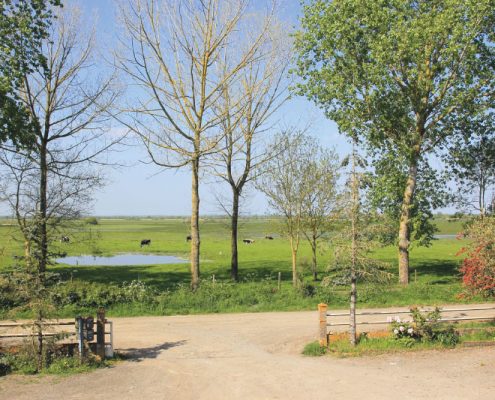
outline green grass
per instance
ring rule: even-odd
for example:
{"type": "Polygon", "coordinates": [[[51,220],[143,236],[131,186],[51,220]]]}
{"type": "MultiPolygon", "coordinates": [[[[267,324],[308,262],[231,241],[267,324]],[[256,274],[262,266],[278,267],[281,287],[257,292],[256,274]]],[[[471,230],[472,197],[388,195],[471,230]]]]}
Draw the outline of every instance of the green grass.
{"type": "Polygon", "coordinates": [[[328,348],[324,346],[320,346],[319,342],[315,341],[315,342],[308,343],[304,348],[302,353],[303,355],[315,357],[316,356],[322,356],[326,354],[328,349],[328,348]]]}
{"type": "MultiPolygon", "coordinates": [[[[76,374],[90,372],[97,369],[109,367],[123,359],[119,354],[115,358],[103,360],[91,360],[81,363],[77,356],[60,356],[52,360],[50,365],[41,370],[41,375],[49,375],[68,376],[76,374]]],[[[4,375],[10,373],[14,373],[24,375],[32,375],[37,374],[36,367],[36,358],[33,356],[27,356],[23,354],[19,355],[6,355],[0,356],[0,366],[3,366],[4,375]]]]}
{"type": "MultiPolygon", "coordinates": [[[[201,275],[204,280],[202,288],[193,295],[188,288],[190,277],[188,264],[128,266],[71,266],[60,264],[49,267],[51,271],[59,273],[63,280],[92,284],[93,296],[99,298],[108,286],[117,287],[126,282],[139,281],[150,287],[154,294],[151,301],[129,301],[108,306],[109,315],[129,316],[219,312],[298,310],[314,309],[317,302],[326,302],[333,308],[347,307],[348,302],[348,287],[322,288],[319,282],[311,282],[309,267],[311,256],[310,249],[306,242],[302,242],[299,257],[300,264],[304,266],[306,287],[295,291],[291,286],[291,264],[289,243],[277,235],[279,220],[272,218],[246,218],[241,220],[239,238],[256,239],[253,245],[239,244],[240,284],[229,283],[230,253],[228,221],[220,218],[201,219],[201,275]],[[280,271],[282,278],[281,289],[277,283],[277,276],[280,271]],[[264,240],[265,235],[275,236],[275,240],[264,240]],[[214,274],[216,283],[211,282],[214,274]]],[[[414,247],[411,252],[410,285],[403,287],[393,282],[389,286],[366,284],[359,285],[358,303],[360,307],[427,305],[484,300],[479,298],[461,300],[457,297],[462,291],[458,269],[460,258],[455,255],[466,242],[448,238],[434,241],[430,248],[414,247]]],[[[71,243],[54,243],[54,247],[70,255],[91,254],[144,253],[167,254],[187,257],[190,247],[185,239],[189,232],[187,220],[183,218],[134,218],[130,219],[99,219],[99,225],[82,225],[73,227],[68,233],[71,243]],[[151,239],[151,246],[140,248],[141,239],[151,239]]],[[[22,247],[14,226],[10,226],[8,220],[0,220],[0,271],[7,271],[13,263],[12,255],[22,255],[22,247]]],[[[396,248],[388,247],[376,251],[374,257],[390,263],[390,272],[397,276],[396,248]]],[[[449,222],[447,218],[436,219],[441,234],[454,234],[461,229],[462,221],[449,222]]],[[[331,244],[325,244],[318,255],[320,277],[331,260],[331,244]]],[[[82,308],[66,307],[58,312],[60,316],[72,316],[82,308]]],[[[94,309],[93,304],[88,303],[85,309],[94,309]]]]}
{"type": "Polygon", "coordinates": [[[352,346],[348,340],[343,339],[338,341],[332,342],[327,352],[329,354],[338,357],[349,357],[378,355],[388,353],[394,353],[410,351],[435,350],[449,348],[440,343],[430,342],[417,342],[413,344],[401,340],[397,340],[393,338],[370,338],[359,342],[356,346],[352,346]]]}
{"type": "Polygon", "coordinates": [[[446,345],[439,342],[423,341],[418,341],[411,339],[396,339],[390,334],[384,332],[376,337],[370,337],[363,335],[360,337],[356,346],[352,346],[349,341],[346,334],[339,334],[337,339],[330,342],[328,348],[320,346],[318,342],[312,342],[307,344],[304,348],[302,354],[309,356],[320,356],[328,354],[338,357],[346,357],[369,356],[391,353],[415,351],[428,350],[438,350],[460,346],[467,342],[495,343],[495,321],[488,322],[462,323],[455,324],[455,328],[460,334],[459,341],[456,346],[446,345]]]}

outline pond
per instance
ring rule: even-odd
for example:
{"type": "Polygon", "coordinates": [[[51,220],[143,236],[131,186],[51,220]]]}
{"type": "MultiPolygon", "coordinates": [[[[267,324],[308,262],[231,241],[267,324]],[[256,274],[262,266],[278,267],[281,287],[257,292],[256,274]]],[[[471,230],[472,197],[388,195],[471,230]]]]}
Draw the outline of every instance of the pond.
{"type": "Polygon", "coordinates": [[[120,255],[108,256],[96,256],[90,255],[72,256],[56,259],[56,262],[76,266],[129,266],[144,265],[167,264],[171,264],[188,263],[188,260],[179,258],[174,256],[165,255],[143,254],[118,254],[120,255]]]}
{"type": "Polygon", "coordinates": [[[437,234],[433,236],[435,237],[433,238],[440,239],[454,239],[459,235],[453,234],[437,234]]]}

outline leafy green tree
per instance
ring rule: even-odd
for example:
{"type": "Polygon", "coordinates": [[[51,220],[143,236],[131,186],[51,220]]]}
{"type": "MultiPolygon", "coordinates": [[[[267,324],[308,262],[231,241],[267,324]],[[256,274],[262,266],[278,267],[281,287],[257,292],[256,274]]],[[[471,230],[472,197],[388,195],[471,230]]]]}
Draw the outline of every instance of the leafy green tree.
{"type": "Polygon", "coordinates": [[[445,158],[456,184],[456,198],[461,206],[476,209],[483,218],[486,213],[491,211],[490,202],[488,198],[490,188],[494,189],[495,181],[495,114],[491,112],[472,117],[457,124],[456,135],[447,147],[447,154],[445,158]]]}
{"type": "MultiPolygon", "coordinates": [[[[395,233],[383,239],[390,244],[396,244],[403,199],[403,192],[407,179],[406,162],[396,150],[384,151],[372,161],[373,172],[366,176],[367,194],[372,208],[383,215],[389,223],[395,227],[395,233]]],[[[418,176],[416,189],[410,211],[410,235],[409,240],[423,246],[430,246],[437,228],[434,223],[432,210],[446,206],[451,197],[448,192],[444,183],[446,179],[435,170],[431,168],[425,160],[421,159],[418,164],[418,176]]]]}
{"type": "Polygon", "coordinates": [[[53,17],[53,6],[61,6],[60,0],[36,0],[24,1],[2,0],[0,4],[0,36],[2,40],[0,47],[0,143],[10,139],[17,145],[31,143],[33,139],[33,132],[36,122],[32,120],[27,109],[16,94],[16,88],[22,85],[23,77],[38,67],[44,65],[46,61],[42,53],[41,44],[48,34],[48,30],[53,17]]]}
{"type": "Polygon", "coordinates": [[[495,18],[495,0],[335,0],[331,2],[323,0],[312,0],[305,5],[300,30],[296,37],[298,56],[297,72],[303,80],[298,91],[322,107],[328,117],[337,122],[342,132],[363,137],[377,150],[390,143],[401,155],[407,174],[402,196],[399,229],[399,281],[404,284],[408,283],[411,213],[418,179],[420,161],[437,148],[452,132],[447,122],[452,115],[469,115],[474,107],[479,107],[493,95],[495,55],[492,42],[495,18]]]}

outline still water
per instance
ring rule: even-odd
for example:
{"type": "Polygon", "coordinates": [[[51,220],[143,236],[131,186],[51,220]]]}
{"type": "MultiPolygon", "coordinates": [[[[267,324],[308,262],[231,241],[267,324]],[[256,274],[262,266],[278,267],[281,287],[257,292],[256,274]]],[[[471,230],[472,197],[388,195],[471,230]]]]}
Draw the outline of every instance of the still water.
{"type": "Polygon", "coordinates": [[[182,259],[174,256],[164,255],[142,254],[118,254],[120,255],[108,256],[108,257],[88,255],[72,256],[56,259],[57,263],[72,265],[87,266],[119,266],[142,265],[169,264],[188,263],[188,260],[182,259]]]}

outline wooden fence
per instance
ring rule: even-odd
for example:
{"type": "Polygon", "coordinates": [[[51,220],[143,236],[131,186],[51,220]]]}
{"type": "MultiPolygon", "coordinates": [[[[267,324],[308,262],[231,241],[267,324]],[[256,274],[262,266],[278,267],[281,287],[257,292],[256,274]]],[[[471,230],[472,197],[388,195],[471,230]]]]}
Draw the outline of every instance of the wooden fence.
{"type": "MultiPolygon", "coordinates": [[[[60,337],[59,344],[71,346],[78,344],[78,333],[76,330],[76,321],[44,321],[41,324],[35,321],[27,322],[0,322],[0,347],[6,347],[18,343],[19,339],[32,338],[37,338],[38,332],[38,325],[41,325],[43,337],[60,337]],[[70,331],[66,327],[74,327],[70,331]]],[[[96,349],[96,353],[103,358],[106,356],[113,357],[113,344],[114,340],[113,327],[113,322],[108,320],[99,314],[96,323],[96,333],[93,340],[86,342],[90,345],[93,345],[96,349]]]]}
{"type": "MultiPolygon", "coordinates": [[[[487,306],[473,306],[446,308],[439,308],[442,316],[439,320],[441,322],[482,321],[495,320],[495,306],[487,306]]],[[[329,336],[334,333],[333,327],[337,328],[350,325],[350,315],[349,311],[343,312],[329,312],[326,304],[318,304],[319,322],[319,342],[321,346],[328,346],[329,342],[329,336]],[[345,317],[348,321],[343,321],[345,317]]],[[[400,309],[394,311],[384,310],[374,310],[356,311],[356,325],[358,329],[364,326],[375,325],[388,326],[392,321],[394,317],[399,317],[404,322],[412,322],[411,314],[410,310],[400,309]],[[398,316],[409,314],[409,318],[402,318],[398,316]]],[[[434,310],[434,307],[428,307],[420,310],[422,312],[429,312],[434,310]]]]}

